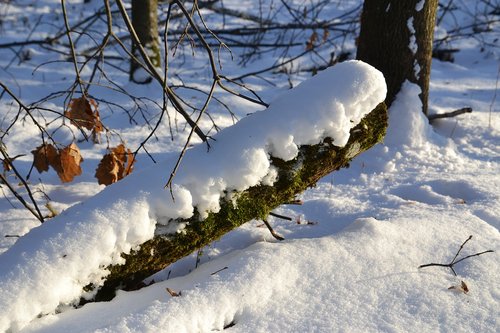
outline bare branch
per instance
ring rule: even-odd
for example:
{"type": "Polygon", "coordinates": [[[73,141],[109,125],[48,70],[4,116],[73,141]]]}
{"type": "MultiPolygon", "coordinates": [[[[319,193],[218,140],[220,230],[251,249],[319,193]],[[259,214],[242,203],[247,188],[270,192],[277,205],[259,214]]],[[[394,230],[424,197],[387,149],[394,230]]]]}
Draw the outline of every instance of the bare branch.
{"type": "Polygon", "coordinates": [[[467,242],[472,239],[472,235],[471,235],[462,243],[459,249],[451,262],[447,264],[435,263],[425,264],[418,267],[419,269],[422,268],[434,266],[442,267],[446,267],[450,268],[454,275],[457,276],[457,274],[455,270],[454,269],[454,265],[464,260],[472,257],[481,255],[487,253],[491,253],[495,251],[491,250],[488,250],[477,253],[470,255],[469,255],[458,260],[456,260],[456,259],[460,253],[467,242]]]}
{"type": "Polygon", "coordinates": [[[434,114],[428,115],[428,119],[430,123],[431,122],[437,119],[448,118],[455,117],[462,114],[466,113],[470,113],[472,112],[472,108],[470,107],[465,107],[454,111],[440,114],[434,114]]]}
{"type": "Polygon", "coordinates": [[[171,101],[175,108],[184,118],[192,128],[195,128],[194,132],[195,131],[202,141],[206,142],[207,138],[206,136],[191,118],[184,109],[178,100],[175,94],[165,83],[166,78],[162,78],[156,67],[152,64],[151,60],[144,49],[133,27],[122,0],[117,0],[116,2],[120,11],[122,17],[131,35],[134,42],[137,46],[142,58],[145,62],[147,67],[152,74],[154,79],[158,81],[164,89],[170,101],[171,101]]]}
{"type": "Polygon", "coordinates": [[[0,140],[0,152],[4,159],[4,163],[7,163],[16,176],[21,182],[26,190],[31,201],[34,207],[35,208],[31,207],[9,182],[6,177],[2,173],[0,176],[1,183],[5,184],[13,194],[25,208],[29,211],[42,223],[44,222],[44,218],[37,204],[29,185],[19,172],[12,162],[12,160],[7,153],[3,144],[0,140]]]}

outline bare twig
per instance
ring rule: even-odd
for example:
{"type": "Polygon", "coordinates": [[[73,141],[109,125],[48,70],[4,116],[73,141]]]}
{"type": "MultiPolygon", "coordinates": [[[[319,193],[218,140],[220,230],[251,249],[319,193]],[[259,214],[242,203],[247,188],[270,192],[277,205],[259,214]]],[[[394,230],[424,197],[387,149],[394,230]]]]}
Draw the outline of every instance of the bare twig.
{"type": "Polygon", "coordinates": [[[76,78],[77,84],[80,86],[81,92],[84,96],[86,96],[86,92],[83,85],[83,82],[80,75],[80,70],[78,67],[77,59],[76,57],[76,53],[73,41],[71,37],[71,29],[69,25],[66,9],[66,7],[65,0],[61,0],[61,4],[64,20],[66,31],[67,37],[68,39],[71,52],[71,55],[74,67],[76,78]]]}
{"type": "MultiPolygon", "coordinates": [[[[40,124],[31,113],[32,108],[29,107],[22,102],[5,84],[0,81],[0,87],[3,88],[6,93],[18,104],[21,109],[25,111],[28,116],[38,128],[42,135],[46,134],[49,138],[50,137],[45,128],[41,125],[40,124]]],[[[4,133],[8,133],[8,128],[4,133]]]]}
{"type": "Polygon", "coordinates": [[[264,219],[263,221],[266,226],[270,232],[272,236],[276,239],[280,241],[283,241],[285,238],[275,232],[274,230],[267,220],[264,219]]]}
{"type": "MultiPolygon", "coordinates": [[[[173,179],[187,150],[192,138],[192,136],[196,128],[192,127],[184,146],[179,156],[166,184],[164,187],[167,188],[169,186],[171,193],[173,199],[172,187],[171,187],[173,179]]],[[[197,124],[200,120],[204,112],[208,106],[208,104],[213,94],[215,89],[216,81],[214,80],[210,90],[209,96],[208,96],[204,106],[200,111],[197,119],[195,125],[197,128],[197,124]]],[[[208,148],[211,148],[207,140],[207,142],[208,148]]]]}
{"type": "Polygon", "coordinates": [[[25,179],[22,176],[12,162],[11,163],[12,159],[8,155],[4,147],[2,142],[0,140],[0,152],[4,158],[4,162],[7,162],[10,168],[15,174],[21,182],[26,190],[31,201],[33,205],[33,207],[25,201],[21,194],[19,194],[13,186],[9,182],[6,177],[2,174],[0,174],[0,181],[7,186],[12,193],[25,208],[29,211],[42,223],[44,222],[44,218],[38,206],[31,190],[25,179]]]}
{"type": "Polygon", "coordinates": [[[141,43],[137,35],[123,3],[122,0],[117,0],[116,2],[120,11],[120,13],[132,37],[133,42],[136,44],[140,54],[146,65],[146,66],[152,74],[154,79],[158,81],[165,90],[169,99],[175,107],[176,111],[180,113],[192,128],[194,128],[195,133],[199,136],[201,140],[205,142],[207,141],[207,137],[196,124],[182,106],[174,92],[164,83],[165,77],[164,79],[153,64],[147,53],[141,43]]]}
{"type": "Polygon", "coordinates": [[[456,117],[457,116],[466,113],[470,113],[472,112],[472,108],[470,107],[465,107],[454,111],[440,114],[434,114],[428,115],[428,119],[430,123],[431,122],[437,119],[446,118],[456,117]]]}
{"type": "Polygon", "coordinates": [[[436,263],[432,263],[423,265],[421,265],[417,268],[423,268],[433,266],[443,267],[447,267],[450,268],[454,275],[457,276],[457,274],[453,266],[460,262],[464,260],[472,257],[481,255],[487,253],[491,253],[495,251],[491,250],[488,250],[477,253],[470,255],[469,255],[458,260],[456,260],[458,256],[467,242],[472,239],[472,235],[462,243],[459,249],[451,262],[447,264],[436,263]]]}
{"type": "Polygon", "coordinates": [[[310,48],[312,49],[307,49],[299,54],[283,62],[280,62],[268,67],[252,72],[248,73],[235,77],[231,79],[233,81],[240,80],[247,77],[252,76],[253,76],[273,70],[281,67],[300,58],[305,55],[311,52],[314,49],[310,48]]]}
{"type": "Polygon", "coordinates": [[[210,274],[210,275],[214,275],[226,269],[228,269],[228,267],[226,266],[222,268],[210,274]]]}
{"type": "Polygon", "coordinates": [[[293,219],[287,216],[282,215],[271,212],[270,211],[269,215],[275,217],[286,220],[291,221],[293,221],[293,219]]]}
{"type": "Polygon", "coordinates": [[[245,20],[254,22],[260,24],[264,24],[269,25],[273,23],[271,20],[266,20],[259,16],[253,15],[249,13],[244,12],[228,8],[221,6],[216,6],[212,3],[213,4],[201,6],[201,4],[198,6],[201,8],[207,8],[214,12],[222,15],[226,15],[236,17],[245,20]]]}

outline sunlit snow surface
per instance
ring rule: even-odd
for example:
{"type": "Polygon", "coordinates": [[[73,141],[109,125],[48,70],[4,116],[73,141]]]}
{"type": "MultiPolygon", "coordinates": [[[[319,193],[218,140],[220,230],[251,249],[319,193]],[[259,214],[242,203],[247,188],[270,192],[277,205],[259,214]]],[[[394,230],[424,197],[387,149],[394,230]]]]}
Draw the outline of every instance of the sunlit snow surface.
{"type": "MultiPolygon", "coordinates": [[[[83,280],[49,279],[44,275],[77,276],[83,278],[97,265],[119,260],[111,254],[129,250],[130,245],[152,236],[151,210],[156,212],[154,217],[189,214],[184,205],[168,206],[163,204],[169,197],[168,191],[138,192],[136,187],[125,191],[114,185],[98,196],[74,207],[71,214],[93,219],[93,223],[73,230],[60,230],[73,238],[55,237],[51,244],[44,244],[45,237],[18,242],[15,247],[29,250],[41,246],[54,251],[35,257],[25,257],[28,267],[40,267],[36,274],[23,267],[16,268],[19,275],[0,295],[1,317],[13,320],[43,314],[23,328],[22,332],[206,332],[215,331],[244,332],[498,332],[500,325],[500,245],[500,108],[498,94],[498,54],[480,53],[477,44],[470,39],[456,56],[456,64],[433,62],[429,111],[439,113],[471,105],[473,113],[438,121],[431,127],[420,113],[416,87],[407,83],[391,110],[389,130],[385,142],[356,158],[349,168],[332,173],[302,195],[303,206],[282,206],[275,212],[293,217],[293,222],[269,218],[274,227],[287,240],[277,243],[260,221],[251,221],[210,246],[172,265],[155,276],[157,283],[136,292],[121,292],[112,302],[93,304],[55,314],[42,308],[53,308],[57,302],[74,296],[83,280]],[[457,278],[446,268],[432,267],[419,270],[418,265],[432,262],[445,263],[451,261],[462,243],[473,234],[459,257],[490,249],[497,251],[465,260],[456,266],[457,278]],[[465,281],[470,290],[467,295],[447,288],[465,281]],[[86,234],[100,231],[100,242],[87,244],[86,234]],[[94,208],[112,200],[115,205],[103,212],[94,208]],[[80,264],[91,258],[103,260],[85,267],[80,264]],[[172,297],[164,288],[182,292],[180,297],[172,297]],[[53,266],[44,261],[50,256],[57,259],[53,266]],[[83,255],[68,256],[71,250],[83,255]],[[4,305],[12,311],[3,313],[4,305]],[[45,281],[44,286],[33,281],[45,281]]],[[[92,179],[92,169],[71,185],[60,186],[53,173],[43,175],[44,189],[51,197],[53,205],[61,209],[87,198],[100,190],[92,179]]],[[[0,202],[0,235],[22,235],[38,224],[20,207],[15,209],[4,198],[0,202]]],[[[19,154],[33,149],[31,137],[37,135],[36,128],[19,128],[8,140],[16,140],[19,154]]],[[[29,94],[47,93],[43,80],[29,72],[17,82],[34,87],[29,94]]],[[[137,178],[145,180],[141,188],[163,185],[171,169],[164,165],[162,182],[145,177],[144,164],[136,165],[137,178]]],[[[14,264],[6,252],[1,257],[0,275],[3,281],[14,264]]],[[[140,142],[142,132],[137,128],[123,133],[130,142],[140,142]]],[[[84,162],[94,165],[100,150],[91,146],[85,148],[90,157],[84,162]]],[[[3,251],[12,246],[16,238],[1,238],[0,245],[3,251]]],[[[157,152],[171,148],[164,141],[151,149],[157,152]]],[[[50,233],[52,228],[48,225],[33,233],[50,233]]],[[[221,117],[221,121],[228,125],[231,120],[221,117]]]]}

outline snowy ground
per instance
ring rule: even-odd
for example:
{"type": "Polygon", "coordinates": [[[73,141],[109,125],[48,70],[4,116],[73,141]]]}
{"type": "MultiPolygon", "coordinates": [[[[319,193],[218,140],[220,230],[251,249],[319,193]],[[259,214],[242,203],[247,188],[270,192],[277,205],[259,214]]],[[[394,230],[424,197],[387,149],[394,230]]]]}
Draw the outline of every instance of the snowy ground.
{"type": "MultiPolygon", "coordinates": [[[[431,128],[420,114],[412,87],[408,86],[392,107],[388,134],[384,142],[356,158],[349,168],[331,174],[301,196],[303,206],[282,206],[275,212],[293,217],[294,222],[270,218],[275,230],[287,239],[277,243],[260,221],[251,221],[210,246],[172,265],[155,277],[156,284],[135,292],[121,292],[112,302],[93,304],[56,314],[50,313],[30,322],[21,332],[205,332],[226,330],[233,332],[497,332],[500,328],[500,263],[498,251],[500,247],[500,112],[498,76],[500,72],[498,48],[481,53],[475,39],[461,43],[462,51],[455,55],[455,63],[433,62],[430,101],[430,113],[440,113],[471,105],[473,112],[454,118],[436,121],[431,128]],[[449,263],[461,245],[471,234],[472,238],[464,247],[458,258],[486,250],[496,251],[465,260],[455,266],[457,277],[448,268],[434,267],[418,269],[419,265],[435,262],[449,263]],[[470,289],[467,294],[448,287],[460,285],[463,280],[470,289]],[[165,288],[181,293],[181,297],[172,297],[165,288]]],[[[61,210],[91,197],[103,189],[93,181],[93,170],[105,145],[87,144],[84,148],[87,167],[83,175],[70,185],[61,185],[53,172],[40,176],[40,182],[54,207],[61,210]]],[[[0,235],[24,235],[38,222],[10,197],[0,199],[0,235]]],[[[121,219],[126,223],[143,213],[143,202],[138,200],[122,210],[98,214],[90,208],[112,199],[104,193],[116,196],[118,191],[107,190],[99,197],[69,210],[74,214],[107,219],[119,229],[121,219]]],[[[19,314],[27,313],[32,301],[46,294],[57,295],[64,292],[55,285],[47,290],[34,289],[36,277],[27,276],[17,282],[18,290],[2,291],[0,304],[20,304],[14,310],[19,314]]],[[[19,75],[20,92],[27,98],[29,87],[34,87],[32,100],[51,92],[51,87],[43,87],[43,75],[32,77],[27,67],[20,66],[14,73],[19,75]]],[[[29,126],[18,126],[7,139],[18,143],[10,155],[29,152],[37,144],[33,137],[38,133],[29,126]]],[[[156,158],[166,158],[178,150],[165,130],[157,145],[149,144],[156,158]]],[[[143,132],[110,114],[131,147],[140,143],[143,132]]],[[[13,237],[0,238],[0,251],[5,252],[17,239],[13,237]]],[[[231,118],[225,112],[215,113],[222,127],[231,124],[231,118]]],[[[0,267],[0,288],[6,284],[8,272],[0,267]]],[[[262,86],[269,101],[278,89],[262,86]]],[[[136,172],[146,168],[147,159],[144,155],[136,167],[136,172]]],[[[20,158],[22,170],[29,170],[30,160],[20,158]]],[[[245,102],[237,112],[242,117],[250,108],[245,102]]],[[[136,86],[137,94],[147,94],[147,88],[136,86]]],[[[144,198],[132,192],[126,194],[126,198],[144,198]]],[[[182,142],[187,133],[179,132],[176,137],[182,142]]],[[[6,74],[0,74],[0,80],[12,82],[6,74]]],[[[7,251],[0,259],[7,263],[7,251]]]]}

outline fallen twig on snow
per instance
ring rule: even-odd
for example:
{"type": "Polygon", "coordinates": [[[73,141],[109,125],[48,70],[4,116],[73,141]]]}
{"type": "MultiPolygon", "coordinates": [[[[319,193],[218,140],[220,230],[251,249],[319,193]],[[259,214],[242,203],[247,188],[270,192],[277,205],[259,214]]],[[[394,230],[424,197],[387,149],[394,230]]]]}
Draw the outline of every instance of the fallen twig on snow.
{"type": "Polygon", "coordinates": [[[455,276],[457,276],[457,274],[454,269],[453,266],[462,261],[469,258],[487,253],[494,252],[493,250],[488,250],[470,255],[469,255],[458,260],[456,260],[461,251],[466,243],[472,238],[472,235],[468,237],[468,239],[463,242],[452,261],[448,264],[433,263],[422,265],[419,266],[418,269],[433,266],[445,267],[449,267],[452,271],[455,276]]]}
{"type": "Polygon", "coordinates": [[[472,112],[472,108],[470,107],[465,107],[454,111],[440,114],[436,114],[428,115],[428,119],[430,123],[431,122],[435,120],[435,119],[448,118],[454,117],[465,113],[470,113],[472,112]]]}
{"type": "Polygon", "coordinates": [[[266,226],[274,238],[280,241],[283,241],[284,239],[284,237],[283,237],[274,231],[274,230],[267,220],[263,219],[263,221],[266,226]]]}

